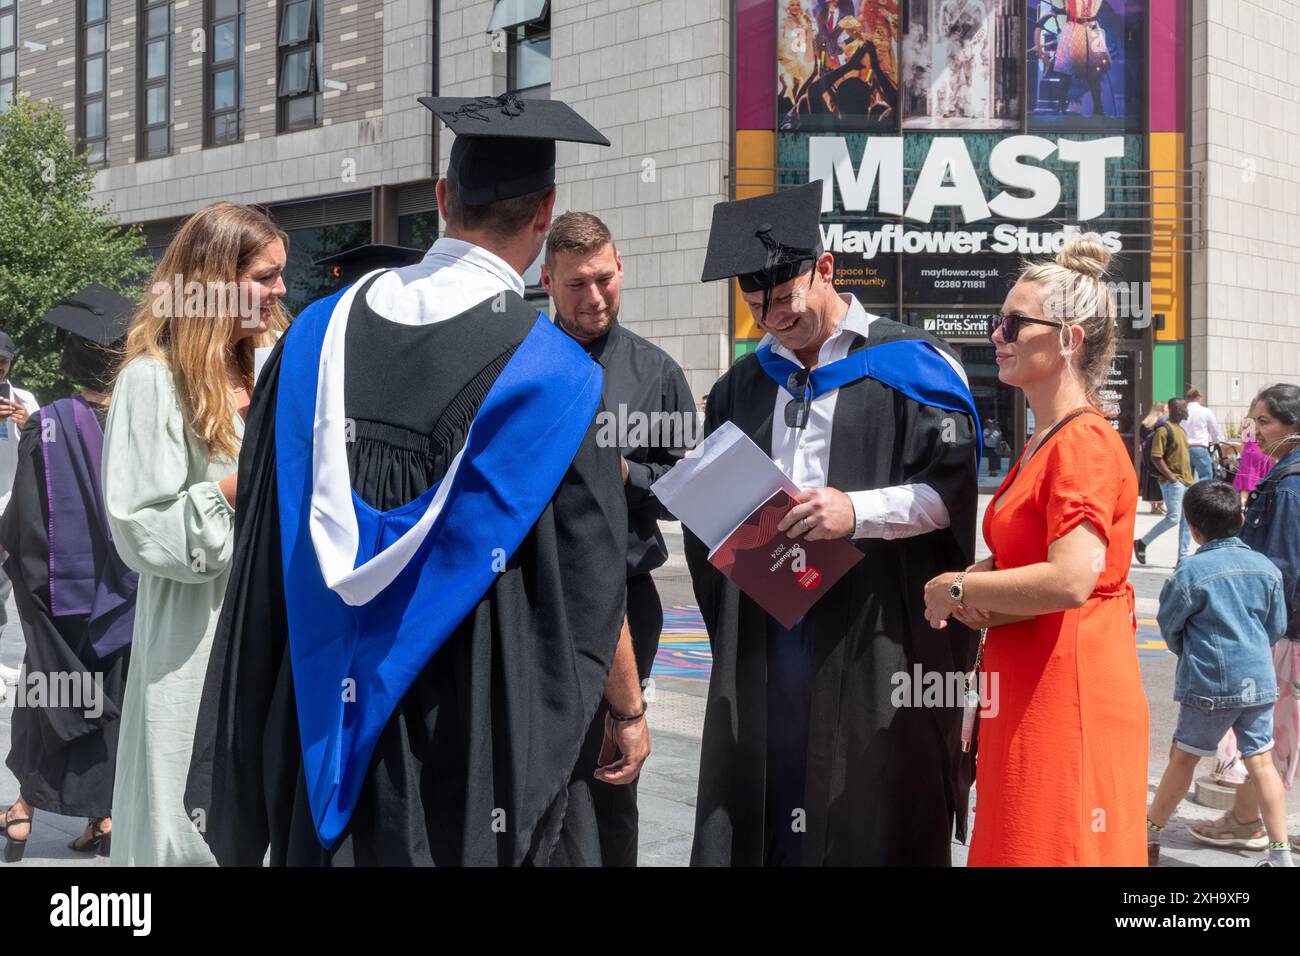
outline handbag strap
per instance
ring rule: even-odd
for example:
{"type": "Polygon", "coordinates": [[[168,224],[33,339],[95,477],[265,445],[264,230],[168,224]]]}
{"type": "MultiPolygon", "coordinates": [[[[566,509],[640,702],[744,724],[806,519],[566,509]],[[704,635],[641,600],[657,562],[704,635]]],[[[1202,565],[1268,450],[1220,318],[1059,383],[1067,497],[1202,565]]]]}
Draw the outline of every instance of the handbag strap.
{"type": "Polygon", "coordinates": [[[1084,414],[1095,414],[1104,419],[1100,411],[1091,407],[1086,407],[1075,410],[1064,417],[1048,430],[1030,456],[1018,462],[1006,483],[999,493],[990,503],[989,507],[994,508],[999,497],[1009,490],[1025,464],[1034,455],[1038,454],[1057,432],[1072,420],[1084,414]]]}

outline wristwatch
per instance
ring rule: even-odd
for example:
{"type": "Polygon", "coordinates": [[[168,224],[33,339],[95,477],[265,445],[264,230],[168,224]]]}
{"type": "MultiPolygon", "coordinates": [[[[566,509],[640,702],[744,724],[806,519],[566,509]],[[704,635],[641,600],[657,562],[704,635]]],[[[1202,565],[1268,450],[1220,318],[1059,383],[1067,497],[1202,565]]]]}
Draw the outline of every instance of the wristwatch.
{"type": "Polygon", "coordinates": [[[963,582],[966,575],[965,571],[958,573],[953,583],[949,589],[949,595],[951,600],[958,605],[963,604],[964,594],[963,582]]]}

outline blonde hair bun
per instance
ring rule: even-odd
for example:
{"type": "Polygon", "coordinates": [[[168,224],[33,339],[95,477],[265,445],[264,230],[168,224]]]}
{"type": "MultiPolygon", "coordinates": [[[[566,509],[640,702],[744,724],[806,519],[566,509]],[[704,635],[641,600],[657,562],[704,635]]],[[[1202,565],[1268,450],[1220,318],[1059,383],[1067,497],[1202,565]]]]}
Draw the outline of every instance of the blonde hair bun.
{"type": "Polygon", "coordinates": [[[1113,255],[1097,233],[1087,233],[1070,237],[1055,258],[1055,262],[1060,266],[1071,271],[1099,280],[1106,275],[1113,255]]]}

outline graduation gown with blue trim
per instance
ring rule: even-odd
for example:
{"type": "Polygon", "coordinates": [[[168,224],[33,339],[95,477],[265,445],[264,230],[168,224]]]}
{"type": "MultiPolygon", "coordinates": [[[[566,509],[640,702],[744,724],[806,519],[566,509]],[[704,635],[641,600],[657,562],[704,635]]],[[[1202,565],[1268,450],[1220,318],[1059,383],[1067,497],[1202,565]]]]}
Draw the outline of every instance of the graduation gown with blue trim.
{"type": "MultiPolygon", "coordinates": [[[[923,587],[934,575],[973,564],[977,493],[976,425],[971,416],[928,405],[867,376],[839,388],[833,424],[827,485],[846,492],[924,482],[939,494],[950,513],[950,528],[908,538],[854,540],[865,559],[854,566],[813,609],[812,670],[802,846],[803,865],[949,865],[953,828],[963,840],[975,754],[960,752],[961,707],[898,707],[892,702],[898,674],[965,672],[973,666],[978,637],[953,621],[945,631],[933,631],[924,618],[923,587]]],[[[773,838],[765,813],[767,758],[767,615],[708,562],[704,544],[687,531],[685,549],[695,591],[710,637],[713,663],[703,735],[692,865],[763,865],[773,860],[773,838]]],[[[777,384],[752,353],[739,360],[712,388],[706,409],[705,434],[732,420],[764,450],[770,452],[777,384]]],[[[947,348],[920,330],[877,317],[849,352],[909,339],[947,348]]]]}
{"type": "MultiPolygon", "coordinates": [[[[270,356],[254,394],[241,455],[233,568],[203,695],[185,803],[222,865],[260,865],[269,846],[272,865],[501,865],[598,863],[599,849],[588,781],[574,771],[585,731],[602,696],[623,616],[626,508],[616,449],[597,447],[594,413],[554,494],[481,598],[416,676],[377,736],[363,780],[337,839],[322,839],[320,809],[312,806],[313,767],[304,761],[286,601],[277,470],[276,411],[279,389],[303,386],[281,377],[285,347],[297,324],[270,356]]],[[[504,313],[495,297],[459,316],[432,325],[406,326],[387,321],[369,309],[362,289],[349,314],[344,406],[356,433],[347,450],[351,488],[368,508],[389,512],[418,499],[442,480],[494,385],[539,318],[518,296],[506,293],[504,313]]]]}

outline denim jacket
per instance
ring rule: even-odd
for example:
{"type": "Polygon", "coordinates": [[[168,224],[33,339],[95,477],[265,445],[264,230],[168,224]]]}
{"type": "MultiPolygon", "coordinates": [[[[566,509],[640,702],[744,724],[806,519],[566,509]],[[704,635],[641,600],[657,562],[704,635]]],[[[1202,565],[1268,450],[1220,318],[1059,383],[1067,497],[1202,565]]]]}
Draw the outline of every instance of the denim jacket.
{"type": "Polygon", "coordinates": [[[1278,695],[1271,648],[1282,637],[1287,623],[1281,574],[1269,559],[1256,552],[1237,537],[1210,540],[1180,565],[1162,588],[1158,618],[1160,629],[1169,649],[1178,655],[1174,701],[1207,709],[1254,706],[1275,702],[1278,695]]]}
{"type": "MultiPolygon", "coordinates": [[[[1293,475],[1277,483],[1270,515],[1264,510],[1268,502],[1265,496],[1257,496],[1247,507],[1245,525],[1241,533],[1241,539],[1254,550],[1268,557],[1281,570],[1287,605],[1291,611],[1287,635],[1291,640],[1300,640],[1300,616],[1294,612],[1300,602],[1300,475],[1293,475]]],[[[1270,474],[1300,463],[1300,450],[1296,450],[1277,463],[1270,474]]]]}

